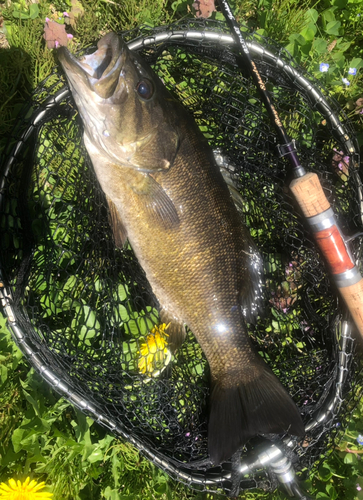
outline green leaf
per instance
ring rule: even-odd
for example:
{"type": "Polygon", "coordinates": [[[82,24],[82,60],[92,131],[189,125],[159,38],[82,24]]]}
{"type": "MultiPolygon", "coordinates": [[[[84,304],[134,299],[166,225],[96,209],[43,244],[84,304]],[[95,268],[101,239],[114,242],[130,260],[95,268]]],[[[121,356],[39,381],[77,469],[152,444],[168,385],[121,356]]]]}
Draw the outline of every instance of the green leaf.
{"type": "Polygon", "coordinates": [[[112,455],[112,473],[114,481],[115,486],[118,487],[120,483],[119,482],[120,478],[119,474],[119,470],[121,465],[117,452],[112,455]]]}
{"type": "Polygon", "coordinates": [[[104,452],[99,448],[96,448],[87,458],[87,459],[90,463],[94,463],[100,461],[102,461],[104,456],[104,452]]]}
{"type": "Polygon", "coordinates": [[[13,14],[13,17],[21,19],[29,19],[30,17],[30,15],[23,12],[18,11],[14,10],[12,14],[13,14]]]}
{"type": "Polygon", "coordinates": [[[35,417],[35,418],[25,424],[21,425],[23,429],[29,429],[30,431],[29,435],[38,434],[42,434],[45,432],[49,431],[51,427],[51,423],[44,419],[37,417],[35,417]]]}
{"type": "Polygon", "coordinates": [[[73,275],[70,275],[63,287],[63,291],[66,292],[73,290],[77,282],[77,277],[73,275]]]}
{"type": "Polygon", "coordinates": [[[110,485],[109,487],[108,485],[107,487],[104,491],[104,493],[103,493],[106,500],[121,500],[121,497],[117,489],[111,489],[110,485]]]}
{"type": "Polygon", "coordinates": [[[272,320],[272,326],[274,330],[275,331],[279,332],[280,331],[280,327],[279,322],[272,320]]]}
{"type": "Polygon", "coordinates": [[[7,37],[11,38],[11,37],[13,33],[13,28],[11,24],[12,23],[4,22],[3,25],[3,29],[4,33],[7,37]]]}
{"type": "Polygon", "coordinates": [[[332,22],[336,20],[335,18],[334,11],[337,7],[333,8],[328,9],[322,13],[322,16],[325,22],[328,23],[332,22]]]}
{"type": "Polygon", "coordinates": [[[140,334],[138,326],[136,321],[132,319],[125,324],[125,329],[127,333],[132,335],[139,336],[140,334]]]}
{"type": "MultiPolygon", "coordinates": [[[[88,444],[84,445],[82,453],[82,460],[84,463],[93,452],[95,447],[96,446],[91,444],[88,444]]],[[[90,439],[90,436],[89,437],[90,439]]]]}
{"type": "Polygon", "coordinates": [[[300,349],[303,349],[305,347],[305,343],[301,342],[297,342],[296,344],[295,342],[296,347],[300,349]]]}
{"type": "Polygon", "coordinates": [[[118,313],[122,321],[128,321],[129,319],[129,315],[127,310],[125,306],[121,305],[119,305],[118,308],[118,313]]]}
{"type": "Polygon", "coordinates": [[[39,13],[39,8],[37,3],[32,3],[29,8],[30,16],[31,19],[34,19],[38,17],[39,13]]]}
{"type": "Polygon", "coordinates": [[[40,462],[44,463],[48,463],[48,459],[44,457],[44,456],[40,454],[35,454],[37,455],[33,455],[30,459],[28,456],[27,461],[28,464],[40,462]]]}
{"type": "Polygon", "coordinates": [[[294,42],[290,43],[289,44],[285,46],[286,51],[293,56],[296,56],[297,44],[295,40],[294,42]]]}
{"type": "Polygon", "coordinates": [[[117,294],[117,298],[122,301],[126,300],[126,299],[128,295],[128,288],[126,284],[120,284],[118,287],[117,294]]]}
{"type": "Polygon", "coordinates": [[[159,485],[153,489],[160,496],[165,494],[167,490],[167,486],[164,482],[164,484],[159,485]]]}
{"type": "Polygon", "coordinates": [[[77,441],[82,444],[88,445],[92,445],[90,438],[90,428],[93,424],[93,420],[89,417],[86,417],[81,411],[77,410],[76,415],[77,413],[77,422],[72,421],[72,425],[74,429],[77,441]]]}
{"type": "Polygon", "coordinates": [[[310,23],[309,25],[304,28],[301,32],[301,34],[304,38],[305,40],[309,41],[313,40],[315,35],[317,31],[317,28],[315,24],[314,23],[310,23]]]}
{"type": "Polygon", "coordinates": [[[357,458],[355,454],[351,453],[346,453],[343,460],[345,464],[353,464],[357,462],[357,458]]]}
{"type": "Polygon", "coordinates": [[[12,442],[14,449],[15,453],[17,453],[21,451],[22,449],[22,441],[25,431],[24,429],[18,428],[19,429],[15,429],[12,435],[12,442]]]}
{"type": "Polygon", "coordinates": [[[302,55],[305,55],[307,57],[309,56],[312,46],[312,41],[308,41],[301,47],[300,51],[301,50],[302,55]]]}
{"type": "Polygon", "coordinates": [[[215,12],[215,18],[216,20],[225,21],[225,17],[224,17],[223,13],[219,12],[215,12]]]}
{"type": "Polygon", "coordinates": [[[20,381],[23,388],[23,392],[27,401],[28,401],[33,408],[36,414],[36,415],[40,417],[40,412],[39,408],[38,403],[25,389],[26,386],[27,388],[27,384],[21,380],[20,381]]]}
{"type": "Polygon", "coordinates": [[[341,9],[345,8],[348,3],[348,0],[331,0],[331,4],[341,9]]]}
{"type": "Polygon", "coordinates": [[[116,438],[113,436],[109,434],[107,434],[104,438],[98,441],[98,445],[103,449],[108,450],[112,441],[114,441],[116,438]]]}
{"type": "Polygon", "coordinates": [[[54,437],[64,439],[62,440],[67,440],[69,436],[64,433],[58,429],[56,428],[55,427],[53,431],[54,437]]]}
{"type": "Polygon", "coordinates": [[[306,42],[305,38],[300,34],[295,34],[297,33],[290,35],[289,38],[290,42],[296,41],[299,45],[304,45],[306,42]]]}
{"type": "Polygon", "coordinates": [[[313,23],[316,23],[318,19],[319,15],[317,11],[318,10],[311,8],[313,9],[308,9],[306,13],[305,12],[305,17],[308,22],[313,21],[313,23]]]}
{"type": "Polygon", "coordinates": [[[14,452],[13,447],[14,446],[9,445],[8,447],[7,445],[6,453],[1,458],[1,467],[4,468],[8,466],[10,462],[15,462],[15,460],[19,459],[21,452],[17,453],[14,452]]]}
{"type": "Polygon", "coordinates": [[[322,480],[326,482],[330,479],[333,475],[330,469],[325,464],[320,467],[319,468],[319,474],[322,480]]]}
{"type": "Polygon", "coordinates": [[[318,54],[322,54],[326,52],[328,43],[324,39],[320,38],[316,38],[313,43],[313,48],[318,54]]]}
{"type": "Polygon", "coordinates": [[[339,51],[342,52],[346,51],[351,45],[351,42],[345,41],[343,41],[343,38],[339,38],[337,43],[336,48],[339,48],[339,51]]]}
{"type": "MultiPolygon", "coordinates": [[[[331,54],[331,56],[336,66],[341,69],[345,66],[346,60],[344,55],[340,52],[339,52],[335,54],[331,54]]],[[[333,67],[332,68],[333,70],[333,67]]]]}
{"type": "Polygon", "coordinates": [[[86,326],[90,328],[94,328],[99,329],[100,327],[99,323],[96,318],[96,314],[94,310],[90,307],[84,304],[83,309],[83,310],[86,322],[86,326]]]}
{"type": "Polygon", "coordinates": [[[339,31],[341,26],[341,22],[339,21],[332,21],[328,23],[326,27],[326,31],[328,34],[335,35],[339,35],[339,31]]]}
{"type": "Polygon", "coordinates": [[[338,498],[338,494],[334,486],[330,484],[326,486],[326,489],[328,493],[331,500],[336,500],[338,498]]]}
{"type": "Polygon", "coordinates": [[[353,59],[352,59],[349,65],[350,68],[354,68],[358,69],[363,67],[363,59],[361,58],[355,58],[353,59]]]}
{"type": "Polygon", "coordinates": [[[0,383],[1,385],[4,384],[8,377],[8,370],[6,366],[2,365],[0,365],[0,383]]]}

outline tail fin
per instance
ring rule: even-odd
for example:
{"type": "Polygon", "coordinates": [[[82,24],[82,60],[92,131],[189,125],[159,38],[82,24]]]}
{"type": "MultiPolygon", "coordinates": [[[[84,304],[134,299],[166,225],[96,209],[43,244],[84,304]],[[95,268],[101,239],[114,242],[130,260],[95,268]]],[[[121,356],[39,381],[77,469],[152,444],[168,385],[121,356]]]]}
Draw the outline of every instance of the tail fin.
{"type": "Polygon", "coordinates": [[[228,459],[251,438],[259,434],[266,434],[273,433],[278,434],[287,433],[299,436],[304,436],[304,427],[299,411],[287,392],[267,365],[261,364],[256,371],[250,366],[250,372],[237,383],[232,384],[217,380],[213,386],[210,402],[210,413],[208,431],[208,442],[210,458],[214,464],[218,464],[228,459]],[[251,377],[252,372],[255,376],[251,377]]]}

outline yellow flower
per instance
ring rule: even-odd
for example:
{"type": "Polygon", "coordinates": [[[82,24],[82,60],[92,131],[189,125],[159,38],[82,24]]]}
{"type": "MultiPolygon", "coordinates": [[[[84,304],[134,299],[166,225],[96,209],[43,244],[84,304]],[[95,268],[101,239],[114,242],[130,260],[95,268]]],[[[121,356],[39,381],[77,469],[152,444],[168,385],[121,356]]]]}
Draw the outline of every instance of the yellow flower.
{"type": "Polygon", "coordinates": [[[44,492],[39,492],[39,490],[43,489],[45,485],[44,481],[38,484],[37,481],[33,480],[30,482],[29,476],[22,484],[20,480],[16,481],[13,478],[8,481],[9,485],[2,483],[0,485],[0,500],[45,500],[50,499],[53,495],[52,493],[44,492]]]}
{"type": "Polygon", "coordinates": [[[158,326],[156,325],[152,328],[150,333],[146,338],[146,342],[141,344],[140,351],[137,352],[140,356],[138,362],[138,367],[140,372],[149,376],[156,376],[160,374],[160,369],[163,365],[166,366],[169,362],[171,358],[169,349],[166,347],[168,344],[165,338],[169,335],[164,331],[170,326],[163,323],[158,326]]]}

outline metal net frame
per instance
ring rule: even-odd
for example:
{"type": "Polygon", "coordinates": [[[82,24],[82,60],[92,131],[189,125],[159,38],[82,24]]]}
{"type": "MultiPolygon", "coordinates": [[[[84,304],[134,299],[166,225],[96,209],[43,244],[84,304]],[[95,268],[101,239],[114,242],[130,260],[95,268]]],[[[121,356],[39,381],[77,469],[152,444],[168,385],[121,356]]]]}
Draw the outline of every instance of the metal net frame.
{"type": "MultiPolygon", "coordinates": [[[[351,325],[308,228],[288,189],[289,169],[282,152],[276,154],[276,136],[253,83],[237,69],[234,43],[223,22],[191,20],[156,28],[142,28],[121,34],[132,49],[139,51],[193,116],[215,151],[216,161],[224,167],[243,196],[245,221],[263,257],[265,277],[264,291],[265,313],[249,330],[253,343],[301,409],[307,433],[303,440],[286,436],[258,437],[248,443],[238,458],[213,468],[207,457],[208,364],[191,331],[181,348],[170,358],[160,351],[154,373],[142,373],[140,361],[148,334],[159,321],[158,304],[129,245],[122,250],[115,248],[105,201],[82,142],[82,124],[63,75],[57,69],[38,87],[14,130],[2,166],[0,185],[0,298],[15,340],[36,371],[60,394],[113,433],[128,440],[150,460],[174,478],[196,489],[234,494],[240,490],[259,487],[272,491],[280,481],[291,486],[293,471],[310,470],[331,450],[339,428],[346,424],[360,380],[351,325]]],[[[327,197],[345,234],[359,233],[363,228],[362,183],[355,165],[359,165],[358,149],[353,129],[341,109],[318,82],[302,73],[288,53],[274,42],[258,35],[247,35],[247,43],[289,136],[296,141],[302,160],[309,170],[318,174],[327,197]]],[[[359,267],[362,260],[362,236],[353,237],[350,248],[359,267]]]]}

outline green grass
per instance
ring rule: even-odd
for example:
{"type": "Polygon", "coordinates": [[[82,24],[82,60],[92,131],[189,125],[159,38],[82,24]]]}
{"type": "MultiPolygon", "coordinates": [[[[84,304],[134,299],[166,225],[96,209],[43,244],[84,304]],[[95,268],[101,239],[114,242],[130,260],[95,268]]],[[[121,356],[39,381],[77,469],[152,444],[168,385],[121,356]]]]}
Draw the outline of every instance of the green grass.
{"type": "MultiPolygon", "coordinates": [[[[56,500],[140,499],[219,500],[222,496],[197,493],[171,480],[144,458],[129,444],[118,440],[55,394],[27,364],[13,341],[2,320],[0,326],[0,409],[1,438],[0,443],[0,478],[3,482],[12,477],[24,479],[27,475],[46,481],[56,500]]],[[[363,430],[363,402],[353,411],[352,420],[343,436],[339,447],[334,448],[328,459],[322,464],[317,472],[305,482],[305,488],[322,499],[362,499],[355,486],[363,482],[363,467],[360,459],[363,449],[356,440],[363,430]]],[[[285,500],[289,498],[281,489],[272,494],[258,490],[243,493],[242,499],[262,499],[285,500]]]]}
{"type": "MultiPolygon", "coordinates": [[[[116,439],[55,394],[28,365],[13,342],[1,316],[0,328],[0,480],[4,481],[11,477],[24,478],[28,475],[46,482],[54,493],[54,499],[72,500],[171,499],[218,499],[217,495],[196,493],[171,480],[144,458],[129,444],[116,439]]],[[[15,123],[19,112],[31,93],[50,72],[56,63],[55,53],[46,48],[42,35],[45,17],[58,17],[63,12],[78,12],[77,22],[73,27],[75,49],[80,49],[100,38],[106,31],[130,29],[140,24],[161,25],[193,14],[192,0],[127,0],[121,1],[99,0],[58,0],[53,3],[41,0],[36,10],[24,1],[0,4],[5,24],[2,28],[11,48],[0,49],[0,151],[7,143],[6,135],[15,123]]],[[[285,0],[234,0],[231,4],[239,20],[260,33],[276,40],[290,51],[302,66],[322,82],[350,117],[357,131],[359,142],[363,145],[363,117],[357,104],[358,99],[363,98],[363,0],[322,0],[317,2],[285,0]],[[329,63],[329,72],[320,72],[320,63],[329,63]],[[349,75],[349,68],[357,68],[357,75],[349,75]]],[[[342,441],[320,467],[306,482],[305,487],[319,499],[363,499],[363,494],[357,490],[357,484],[363,485],[362,447],[357,442],[358,435],[363,434],[363,402],[353,411],[350,424],[342,436],[342,441]]],[[[242,494],[242,499],[288,499],[282,490],[271,494],[259,490],[242,494]]]]}

